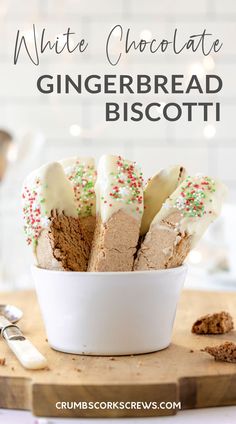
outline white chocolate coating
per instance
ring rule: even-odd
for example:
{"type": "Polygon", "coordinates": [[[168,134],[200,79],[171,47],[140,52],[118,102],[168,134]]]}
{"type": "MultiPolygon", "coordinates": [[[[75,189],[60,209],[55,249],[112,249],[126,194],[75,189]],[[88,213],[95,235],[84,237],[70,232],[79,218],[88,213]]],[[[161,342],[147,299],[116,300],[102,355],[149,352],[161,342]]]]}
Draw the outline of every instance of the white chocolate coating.
{"type": "Polygon", "coordinates": [[[150,228],[151,230],[155,227],[160,226],[163,220],[176,211],[180,211],[182,217],[176,228],[176,232],[186,233],[186,234],[191,236],[191,248],[193,248],[202,236],[210,224],[219,216],[223,202],[227,193],[227,189],[223,183],[201,175],[197,175],[193,177],[187,177],[168,199],[166,201],[159,212],[152,221],[150,228]]]}
{"type": "Polygon", "coordinates": [[[34,251],[37,245],[37,240],[43,228],[49,227],[50,219],[52,210],[56,210],[59,214],[63,212],[68,216],[77,217],[78,215],[75,201],[73,188],[66,177],[62,166],[57,161],[43,166],[30,174],[24,181],[22,195],[24,228],[28,244],[32,244],[34,251]]]}
{"type": "Polygon", "coordinates": [[[94,188],[96,180],[96,172],[94,159],[90,157],[73,157],[61,160],[60,163],[63,167],[66,175],[73,187],[75,195],[77,205],[78,215],[82,217],[91,216],[91,215],[95,216],[96,212],[96,197],[94,188]]]}
{"type": "Polygon", "coordinates": [[[103,155],[100,159],[97,171],[97,181],[95,185],[95,189],[97,201],[97,213],[100,214],[102,221],[105,222],[115,213],[122,209],[124,211],[128,214],[131,214],[136,220],[141,220],[143,212],[143,188],[142,190],[143,181],[142,174],[138,166],[133,162],[123,159],[119,156],[103,155]]]}
{"type": "Polygon", "coordinates": [[[176,165],[162,170],[157,174],[148,180],[147,184],[144,188],[144,205],[145,207],[142,219],[140,234],[141,236],[146,234],[154,217],[158,213],[162,206],[165,200],[175,191],[179,184],[183,181],[186,176],[186,171],[184,167],[179,165],[176,165]]]}

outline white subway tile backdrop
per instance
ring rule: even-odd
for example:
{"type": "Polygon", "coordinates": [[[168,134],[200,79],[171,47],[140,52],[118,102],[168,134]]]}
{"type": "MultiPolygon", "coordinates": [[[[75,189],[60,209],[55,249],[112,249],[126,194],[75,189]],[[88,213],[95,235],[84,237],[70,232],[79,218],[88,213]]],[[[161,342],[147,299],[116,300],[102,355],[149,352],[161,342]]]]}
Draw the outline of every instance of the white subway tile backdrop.
{"type": "MultiPolygon", "coordinates": [[[[19,219],[19,192],[24,176],[33,168],[45,162],[72,155],[93,155],[97,158],[104,153],[120,153],[141,162],[146,176],[174,162],[184,163],[191,172],[206,172],[223,179],[230,188],[230,201],[236,201],[236,175],[234,169],[236,153],[235,131],[236,65],[236,0],[200,0],[196,2],[187,0],[46,0],[0,0],[0,127],[12,132],[20,148],[21,158],[11,164],[6,178],[1,187],[1,230],[0,277],[10,282],[15,278],[14,269],[8,270],[5,265],[13,255],[14,261],[20,272],[21,286],[24,285],[24,273],[29,262],[19,219]],[[130,122],[105,122],[105,100],[116,101],[143,101],[145,104],[156,99],[155,95],[145,96],[132,95],[128,96],[112,95],[108,98],[103,95],[76,94],[39,94],[36,85],[37,78],[44,73],[77,75],[126,73],[165,74],[181,73],[187,76],[195,72],[204,79],[205,73],[216,73],[222,77],[224,85],[221,94],[213,96],[213,101],[221,101],[221,122],[216,123],[212,117],[207,123],[203,122],[199,109],[191,124],[184,119],[174,123],[163,121],[152,123],[145,120],[138,123],[130,122]],[[105,44],[108,33],[115,24],[122,24],[124,28],[130,27],[133,36],[137,39],[141,37],[170,37],[176,27],[179,31],[179,39],[184,40],[191,34],[200,32],[205,28],[223,41],[224,45],[219,53],[205,59],[199,54],[185,53],[179,57],[172,54],[155,55],[132,53],[115,68],[108,65],[105,54],[105,44]],[[89,51],[84,55],[56,55],[49,52],[43,56],[39,66],[33,66],[23,53],[17,65],[12,64],[17,29],[23,30],[31,38],[33,22],[39,33],[44,27],[51,39],[71,28],[76,34],[75,39],[85,37],[89,43],[89,51]]],[[[188,101],[189,96],[157,96],[160,101],[188,101]]],[[[198,96],[191,96],[194,101],[201,101],[198,96]]]]}

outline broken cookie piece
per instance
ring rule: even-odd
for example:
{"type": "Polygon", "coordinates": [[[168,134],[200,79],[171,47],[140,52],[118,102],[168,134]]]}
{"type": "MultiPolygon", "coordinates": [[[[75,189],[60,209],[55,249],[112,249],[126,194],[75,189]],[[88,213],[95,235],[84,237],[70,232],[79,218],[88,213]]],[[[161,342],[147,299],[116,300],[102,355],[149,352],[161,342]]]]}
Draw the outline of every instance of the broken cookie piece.
{"type": "Polygon", "coordinates": [[[235,343],[226,341],[222,344],[217,346],[211,347],[207,346],[203,351],[207,352],[208,353],[215,358],[215,360],[233,363],[236,363],[236,345],[235,343]]]}
{"type": "Polygon", "coordinates": [[[221,312],[212,314],[208,314],[199,318],[193,325],[192,328],[192,333],[199,334],[224,334],[228,332],[234,328],[233,320],[231,315],[227,312],[223,311],[221,312]]]}

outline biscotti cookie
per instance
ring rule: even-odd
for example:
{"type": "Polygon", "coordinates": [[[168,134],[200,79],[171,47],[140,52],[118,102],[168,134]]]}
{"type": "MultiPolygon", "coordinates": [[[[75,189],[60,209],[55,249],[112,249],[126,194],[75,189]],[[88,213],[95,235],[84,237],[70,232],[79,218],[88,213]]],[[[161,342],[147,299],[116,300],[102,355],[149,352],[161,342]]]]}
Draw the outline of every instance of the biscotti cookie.
{"type": "Polygon", "coordinates": [[[224,334],[230,331],[234,328],[234,326],[232,316],[227,312],[223,311],[221,312],[212,314],[208,314],[199,318],[200,319],[196,320],[192,327],[192,333],[199,334],[224,334]]]}
{"type": "Polygon", "coordinates": [[[66,175],[72,185],[74,190],[77,210],[81,228],[86,236],[91,247],[94,232],[95,228],[96,218],[96,197],[94,188],[96,180],[96,171],[94,159],[90,157],[72,157],[60,161],[64,169],[66,175]]]}
{"type": "Polygon", "coordinates": [[[134,256],[138,241],[141,222],[143,211],[143,180],[141,172],[135,163],[115,156],[104,156],[100,159],[97,172],[97,179],[95,187],[97,210],[97,218],[90,259],[89,262],[88,271],[131,271],[133,266],[134,256]]]}
{"type": "Polygon", "coordinates": [[[84,234],[79,222],[73,187],[68,180],[61,164],[56,162],[45,165],[29,175],[25,181],[22,193],[24,228],[28,244],[32,246],[37,265],[43,268],[57,270],[63,270],[86,271],[89,254],[89,245],[84,234]]]}
{"type": "Polygon", "coordinates": [[[176,267],[182,264],[189,252],[196,244],[202,236],[210,224],[217,218],[220,213],[222,203],[226,193],[226,187],[220,182],[205,176],[198,175],[194,177],[187,177],[175,191],[166,201],[159,212],[152,221],[150,228],[139,250],[135,261],[134,270],[145,270],[162,269],[176,267]]]}
{"type": "Polygon", "coordinates": [[[204,351],[208,353],[215,358],[215,360],[233,363],[236,363],[236,344],[232,342],[227,341],[217,346],[212,347],[208,346],[202,351],[204,351]]]}
{"type": "Polygon", "coordinates": [[[166,200],[176,189],[186,176],[186,171],[184,167],[179,165],[176,165],[162,170],[157,174],[148,180],[144,188],[144,211],[142,219],[140,232],[140,236],[144,236],[148,231],[151,223],[155,216],[159,211],[166,200]]]}

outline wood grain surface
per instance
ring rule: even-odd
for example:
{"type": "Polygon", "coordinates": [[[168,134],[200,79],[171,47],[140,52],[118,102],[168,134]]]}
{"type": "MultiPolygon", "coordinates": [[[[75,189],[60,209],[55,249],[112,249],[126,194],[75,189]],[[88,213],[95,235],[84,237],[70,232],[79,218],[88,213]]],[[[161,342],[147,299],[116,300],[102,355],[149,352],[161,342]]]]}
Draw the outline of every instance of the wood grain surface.
{"type": "Polygon", "coordinates": [[[227,340],[236,342],[236,332],[232,330],[229,334],[214,336],[202,336],[191,334],[191,327],[194,320],[203,314],[225,310],[231,312],[236,324],[236,293],[222,293],[191,291],[185,290],[182,294],[177,313],[172,343],[169,348],[162,351],[143,355],[115,357],[97,357],[66,354],[52,350],[48,345],[34,291],[7,293],[0,293],[0,303],[11,303],[21,308],[25,314],[19,324],[22,330],[48,359],[50,369],[34,371],[25,370],[17,361],[4,342],[0,339],[0,358],[6,358],[6,364],[0,367],[0,408],[29,409],[37,416],[79,417],[114,417],[170,415],[177,412],[176,408],[164,409],[56,409],[56,402],[123,401],[181,402],[184,409],[236,404],[236,365],[227,363],[217,362],[200,350],[207,345],[215,345],[227,340]]]}

